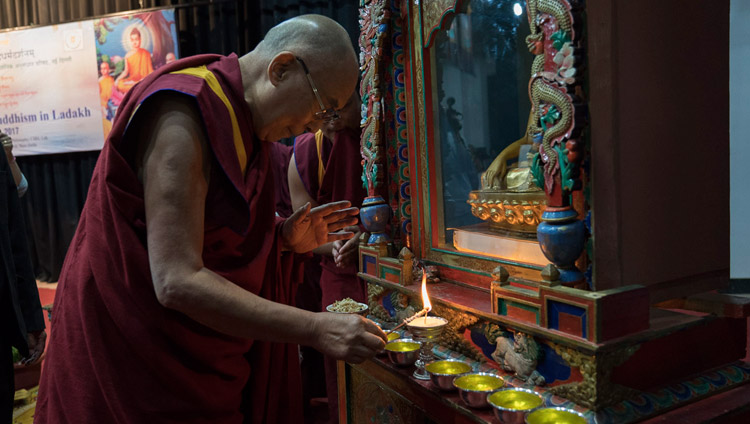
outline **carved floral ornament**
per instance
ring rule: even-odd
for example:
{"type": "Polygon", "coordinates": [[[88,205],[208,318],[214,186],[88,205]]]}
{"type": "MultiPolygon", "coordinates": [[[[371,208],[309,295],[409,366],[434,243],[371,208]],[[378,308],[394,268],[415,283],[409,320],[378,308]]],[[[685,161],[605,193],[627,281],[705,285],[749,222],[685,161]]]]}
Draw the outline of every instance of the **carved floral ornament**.
{"type": "MultiPolygon", "coordinates": [[[[422,24],[424,47],[428,48],[434,40],[436,32],[442,27],[447,25],[457,10],[462,0],[429,0],[421,2],[422,24]]],[[[415,0],[415,5],[419,5],[419,0],[415,0]]]]}

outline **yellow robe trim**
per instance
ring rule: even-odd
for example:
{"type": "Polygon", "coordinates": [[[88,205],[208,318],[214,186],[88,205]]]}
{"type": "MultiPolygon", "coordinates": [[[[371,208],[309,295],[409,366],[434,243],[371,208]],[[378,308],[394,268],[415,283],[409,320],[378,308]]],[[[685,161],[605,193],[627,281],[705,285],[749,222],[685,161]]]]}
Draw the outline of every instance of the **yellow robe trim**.
{"type": "Polygon", "coordinates": [[[322,145],[323,139],[323,135],[322,130],[318,130],[315,134],[315,139],[317,152],[318,162],[318,186],[319,188],[322,184],[325,173],[325,166],[323,163],[321,156],[322,145]]]}
{"type": "Polygon", "coordinates": [[[230,117],[232,128],[234,144],[242,173],[244,177],[247,166],[247,155],[235,113],[227,97],[223,91],[215,75],[207,69],[205,65],[197,67],[184,69],[172,72],[174,74],[185,74],[201,78],[205,80],[210,88],[226,106],[230,117]]]}

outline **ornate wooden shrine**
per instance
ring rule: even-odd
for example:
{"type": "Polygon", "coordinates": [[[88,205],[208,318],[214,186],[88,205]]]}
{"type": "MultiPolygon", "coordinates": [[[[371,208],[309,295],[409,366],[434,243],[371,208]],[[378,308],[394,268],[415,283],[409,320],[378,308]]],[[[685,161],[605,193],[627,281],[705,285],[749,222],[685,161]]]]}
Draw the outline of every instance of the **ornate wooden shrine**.
{"type": "MultiPolygon", "coordinates": [[[[745,358],[747,307],[714,292],[729,283],[728,4],[677,1],[489,0],[360,0],[363,185],[369,190],[361,215],[370,232],[360,242],[360,276],[368,282],[370,316],[388,328],[422,309],[420,280],[427,273],[434,314],[449,320],[433,351],[438,356],[464,359],[477,370],[489,370],[503,376],[509,386],[532,387],[543,395],[546,406],[564,406],[581,412],[591,422],[636,422],[748,382],[750,374],[745,358]]],[[[341,364],[342,420],[354,422],[492,422],[492,412],[466,408],[455,394],[443,392],[383,359],[356,366],[341,364]]]]}

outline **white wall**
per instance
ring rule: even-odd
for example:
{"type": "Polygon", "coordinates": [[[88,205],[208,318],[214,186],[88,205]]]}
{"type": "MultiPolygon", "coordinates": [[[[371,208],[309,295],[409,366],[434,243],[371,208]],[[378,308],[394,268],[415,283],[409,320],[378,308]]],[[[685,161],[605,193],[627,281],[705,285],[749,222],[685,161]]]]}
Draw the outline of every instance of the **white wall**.
{"type": "Polygon", "coordinates": [[[730,23],[730,211],[731,215],[730,260],[730,278],[745,279],[750,278],[750,0],[731,0],[730,23]]]}

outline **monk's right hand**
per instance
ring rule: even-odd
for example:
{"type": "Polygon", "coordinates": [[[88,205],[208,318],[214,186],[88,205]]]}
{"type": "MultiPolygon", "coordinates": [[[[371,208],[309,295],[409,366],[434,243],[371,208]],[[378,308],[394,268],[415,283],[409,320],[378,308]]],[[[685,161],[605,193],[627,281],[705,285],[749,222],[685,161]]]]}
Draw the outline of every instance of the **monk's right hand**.
{"type": "Polygon", "coordinates": [[[356,314],[338,314],[326,312],[317,313],[314,327],[318,337],[314,337],[315,342],[312,346],[324,354],[339,360],[343,360],[349,363],[358,364],[372,357],[383,350],[387,339],[386,335],[374,322],[356,314]]]}

